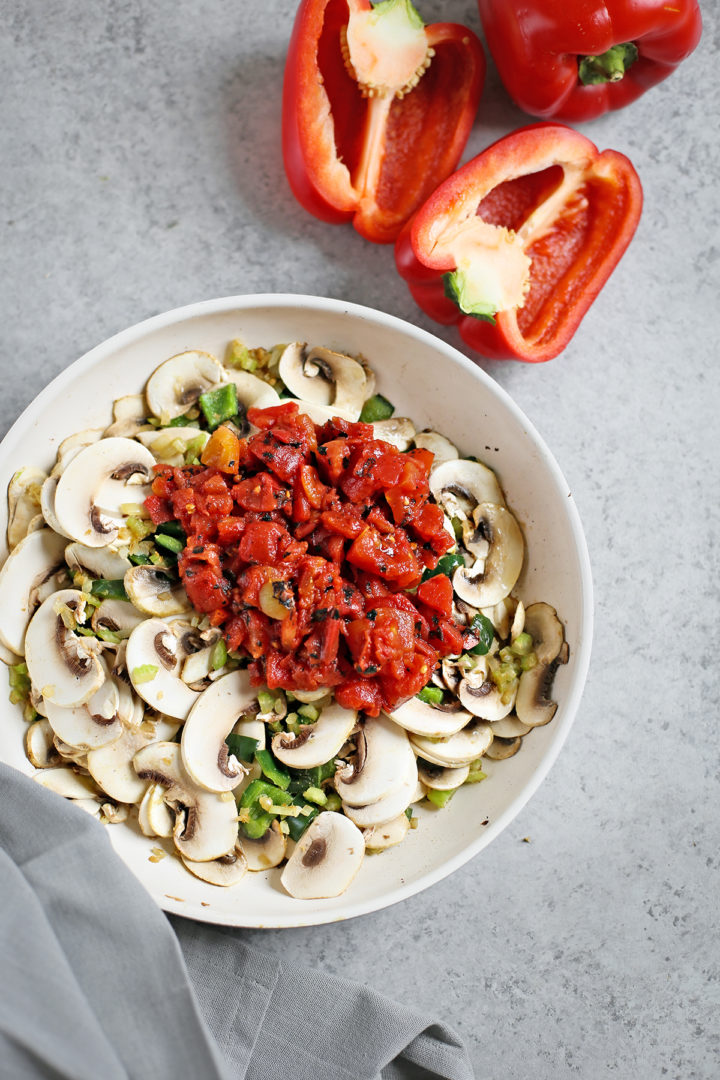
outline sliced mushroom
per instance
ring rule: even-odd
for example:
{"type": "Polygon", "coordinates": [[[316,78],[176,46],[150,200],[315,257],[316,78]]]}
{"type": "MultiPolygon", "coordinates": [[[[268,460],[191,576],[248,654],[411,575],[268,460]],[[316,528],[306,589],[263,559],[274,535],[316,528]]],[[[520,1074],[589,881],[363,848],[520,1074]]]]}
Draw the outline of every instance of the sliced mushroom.
{"type": "Polygon", "coordinates": [[[419,778],[426,788],[437,790],[455,790],[464,784],[468,776],[470,768],[469,764],[455,768],[445,767],[426,761],[418,760],[418,772],[419,778]]]}
{"type": "Polygon", "coordinates": [[[18,543],[8,557],[0,570],[0,640],[12,653],[20,655],[24,652],[25,635],[32,614],[31,595],[36,586],[50,577],[63,562],[64,540],[48,529],[42,529],[31,533],[18,543]]]}
{"type": "Polygon", "coordinates": [[[139,750],[134,759],[134,767],[140,779],[159,784],[164,788],[166,802],[176,813],[176,821],[173,833],[174,842],[179,852],[190,860],[207,862],[225,855],[234,849],[238,836],[237,809],[232,793],[211,793],[196,786],[187,773],[182,762],[180,745],[169,742],[153,742],[139,750]]]}
{"type": "Polygon", "coordinates": [[[133,604],[123,600],[115,599],[104,599],[92,614],[91,625],[96,632],[104,630],[123,638],[127,638],[135,627],[144,620],[144,616],[137,610],[133,604]]]}
{"type": "Polygon", "coordinates": [[[416,433],[414,425],[409,418],[399,417],[392,417],[387,419],[373,422],[372,426],[375,439],[381,440],[390,443],[403,452],[408,450],[412,444],[416,433]]]}
{"type": "Polygon", "coordinates": [[[417,765],[413,759],[412,766],[404,777],[401,784],[395,787],[385,796],[376,802],[363,806],[353,806],[343,801],[343,812],[360,828],[371,828],[379,825],[383,825],[392,820],[405,811],[416,795],[418,780],[417,765]]]}
{"type": "Polygon", "coordinates": [[[366,852],[370,854],[378,853],[398,844],[405,838],[410,827],[410,820],[404,812],[393,819],[383,824],[364,830],[363,834],[366,852]]]}
{"type": "Polygon", "coordinates": [[[9,551],[13,549],[29,532],[31,523],[41,511],[40,499],[42,485],[48,475],[42,470],[28,465],[14,473],[8,487],[8,516],[7,539],[9,551]]]}
{"type": "Polygon", "coordinates": [[[184,865],[193,875],[206,882],[216,886],[231,887],[239,883],[247,872],[248,866],[244,851],[240,844],[236,843],[235,848],[227,854],[211,861],[193,861],[181,855],[181,859],[184,865]]]}
{"type": "Polygon", "coordinates": [[[393,721],[408,731],[421,735],[440,738],[449,736],[462,729],[472,718],[470,712],[464,710],[455,702],[448,708],[440,708],[413,697],[389,714],[393,721]]]}
{"type": "Polygon", "coordinates": [[[271,385],[252,373],[237,369],[226,369],[223,382],[233,382],[236,388],[238,403],[246,410],[252,407],[259,408],[266,408],[274,406],[280,403],[280,398],[276,390],[271,385]]]}
{"type": "Polygon", "coordinates": [[[120,580],[132,565],[128,558],[109,547],[99,548],[89,547],[80,543],[74,542],[67,545],[65,549],[65,560],[70,569],[80,569],[93,577],[109,580],[120,580]]]}
{"type": "Polygon", "coordinates": [[[453,588],[461,599],[477,608],[485,608],[496,604],[510,594],[520,574],[524,556],[524,540],[516,519],[506,508],[487,502],[478,505],[473,513],[476,528],[490,544],[482,572],[476,575],[472,567],[458,567],[453,576],[453,588]]]}
{"type": "Polygon", "coordinates": [[[171,837],[173,833],[175,816],[165,801],[165,789],[160,783],[149,783],[146,788],[145,792],[138,806],[138,824],[143,834],[150,837],[155,836],[166,838],[171,837]]]}
{"type": "Polygon", "coordinates": [[[496,722],[500,721],[511,712],[514,706],[517,687],[508,695],[508,700],[504,701],[502,695],[492,679],[488,677],[482,681],[479,685],[475,685],[467,679],[462,680],[458,689],[458,697],[464,708],[474,716],[487,721],[496,722]]]}
{"type": "Polygon", "coordinates": [[[133,759],[136,753],[150,742],[149,738],[138,729],[123,729],[118,739],[87,753],[87,769],[100,788],[113,799],[123,803],[132,804],[139,803],[144,796],[147,785],[146,781],[140,778],[133,767],[133,759]]]}
{"type": "Polygon", "coordinates": [[[522,742],[522,736],[517,736],[513,738],[508,738],[495,736],[492,743],[485,752],[485,756],[492,760],[506,760],[513,756],[520,750],[522,742]]]}
{"type": "Polygon", "coordinates": [[[180,582],[174,582],[161,570],[151,565],[137,565],[126,571],[124,577],[124,587],[134,606],[145,614],[163,617],[185,613],[192,610],[183,586],[180,582]]]}
{"type": "Polygon", "coordinates": [[[451,517],[457,516],[464,517],[469,516],[478,504],[489,503],[504,506],[505,500],[495,474],[492,470],[479,462],[463,459],[450,459],[437,466],[432,470],[430,478],[430,490],[435,499],[451,517]]]}
{"type": "Polygon", "coordinates": [[[515,707],[518,719],[529,727],[543,726],[553,718],[558,705],[550,699],[551,687],[557,665],[567,661],[567,648],[564,641],[564,630],[555,610],[548,604],[538,603],[527,607],[525,617],[525,630],[533,637],[533,646],[538,662],[535,667],[521,674],[515,707]]]}
{"type": "Polygon", "coordinates": [[[164,423],[185,414],[201,394],[215,386],[227,381],[227,373],[218,360],[209,353],[191,350],[175,355],[159,365],[150,377],[146,385],[146,395],[150,411],[164,423]]]}
{"type": "Polygon", "coordinates": [[[136,394],[123,396],[115,400],[113,404],[113,422],[103,433],[103,437],[124,437],[131,438],[147,428],[147,407],[144,396],[136,394]]]}
{"type": "Polygon", "coordinates": [[[285,857],[287,845],[285,836],[280,829],[277,821],[273,823],[263,836],[257,839],[252,839],[242,836],[240,843],[247,860],[247,869],[252,872],[257,872],[269,869],[279,865],[285,857]]]}
{"type": "Polygon", "coordinates": [[[98,690],[105,678],[105,671],[97,653],[98,639],[77,636],[66,626],[61,614],[64,610],[75,611],[81,616],[84,610],[83,596],[79,591],[69,589],[53,594],[43,602],[29,623],[25,639],[25,654],[31,681],[46,702],[63,707],[82,705],[98,690]]]}
{"type": "Polygon", "coordinates": [[[56,736],[71,747],[85,751],[103,746],[119,738],[123,732],[123,726],[118,714],[119,695],[117,686],[111,678],[106,677],[103,683],[84,705],[79,705],[73,708],[61,708],[51,701],[45,701],[48,722],[56,736]]]}
{"type": "Polygon", "coordinates": [[[432,472],[445,462],[459,459],[459,452],[453,443],[444,436],[433,430],[425,430],[416,434],[414,441],[416,447],[429,450],[434,456],[432,472]]]}
{"type": "Polygon", "coordinates": [[[89,547],[104,547],[116,539],[118,534],[117,508],[122,504],[134,501],[127,489],[129,480],[139,476],[149,479],[155,462],[151,452],[134,440],[115,437],[101,440],[82,449],[67,466],[59,478],[54,497],[54,514],[64,534],[89,547]],[[102,505],[95,503],[102,489],[103,494],[102,505]]]}
{"type": "Polygon", "coordinates": [[[33,775],[33,779],[42,786],[67,799],[80,799],[95,798],[100,794],[95,783],[91,777],[80,774],[70,767],[64,765],[60,766],[45,768],[33,775]]]}
{"type": "Polygon", "coordinates": [[[495,738],[513,739],[517,737],[521,737],[528,733],[530,727],[518,720],[516,716],[509,715],[504,718],[491,723],[493,733],[495,738]]]}
{"type": "Polygon", "coordinates": [[[44,769],[58,765],[61,760],[53,741],[53,731],[47,719],[42,718],[31,723],[27,729],[25,739],[25,747],[27,756],[32,765],[38,769],[44,769]]]}
{"type": "Polygon", "coordinates": [[[299,899],[314,899],[335,897],[343,893],[356,875],[363,861],[365,848],[363,835],[347,817],[339,813],[324,811],[315,818],[298,842],[282,873],[281,881],[288,894],[299,899]]]}
{"type": "Polygon", "coordinates": [[[121,824],[127,820],[129,809],[127,804],[106,801],[101,804],[100,811],[100,819],[103,824],[121,824]]]}
{"type": "Polygon", "coordinates": [[[413,735],[411,741],[420,756],[431,763],[451,768],[457,768],[470,764],[484,754],[492,742],[493,733],[489,723],[478,721],[449,738],[441,740],[432,740],[413,735]]]}
{"type": "Polygon", "coordinates": [[[301,725],[299,734],[295,736],[290,733],[279,733],[274,736],[271,744],[273,753],[281,762],[294,768],[306,769],[316,767],[330,760],[338,754],[355,725],[357,714],[354,710],[348,710],[335,703],[325,706],[315,724],[301,725]]]}
{"type": "Polygon", "coordinates": [[[404,779],[414,768],[414,755],[405,731],[384,714],[374,718],[365,718],[356,737],[357,749],[357,760],[352,764],[340,768],[335,775],[335,787],[343,802],[355,806],[364,806],[377,802],[402,785],[404,779]]]}
{"type": "Polygon", "coordinates": [[[236,787],[247,770],[233,755],[229,756],[225,740],[238,720],[255,702],[257,694],[251,685],[249,671],[236,670],[220,678],[200,694],[189,713],[182,731],[181,747],[184,766],[195,784],[207,790],[216,792],[229,791],[236,787]]]}
{"type": "Polygon", "coordinates": [[[302,401],[325,407],[332,406],[333,414],[357,421],[366,397],[367,379],[362,365],[351,357],[320,347],[307,350],[303,344],[295,341],[286,348],[279,362],[279,374],[289,391],[302,401]]]}
{"type": "Polygon", "coordinates": [[[125,663],[135,692],[151,707],[175,719],[185,719],[198,698],[198,693],[187,686],[180,677],[183,655],[177,638],[169,625],[159,618],[149,618],[140,623],[131,633],[127,641],[125,663]]]}

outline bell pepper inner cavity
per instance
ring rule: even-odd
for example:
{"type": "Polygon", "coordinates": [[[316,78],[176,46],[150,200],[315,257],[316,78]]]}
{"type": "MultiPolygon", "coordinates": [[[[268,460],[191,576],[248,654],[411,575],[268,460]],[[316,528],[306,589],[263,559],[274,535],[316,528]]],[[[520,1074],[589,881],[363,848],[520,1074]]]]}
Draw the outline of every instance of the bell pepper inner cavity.
{"type": "Polygon", "coordinates": [[[415,86],[430,63],[435,51],[429,48],[423,22],[410,0],[384,0],[374,8],[363,10],[352,10],[343,35],[343,54],[348,70],[368,96],[402,96],[415,86]]]}

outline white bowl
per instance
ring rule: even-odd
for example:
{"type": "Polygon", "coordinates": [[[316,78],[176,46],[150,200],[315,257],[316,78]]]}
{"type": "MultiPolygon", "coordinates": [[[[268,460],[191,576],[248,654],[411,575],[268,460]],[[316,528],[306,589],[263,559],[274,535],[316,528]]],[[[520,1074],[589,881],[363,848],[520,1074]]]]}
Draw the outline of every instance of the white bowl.
{"type": "MultiPolygon", "coordinates": [[[[299,339],[365,356],[378,376],[378,389],[396,405],[397,414],[410,416],[418,428],[431,427],[449,436],[465,454],[474,454],[497,472],[509,503],[524,528],[528,552],[518,591],[526,602],[546,601],[556,608],[565,626],[571,659],[557,672],[553,695],[560,704],[553,722],[530,733],[516,757],[488,765],[488,780],[460,790],[444,811],[419,811],[419,825],[400,846],[366,860],[346,894],[332,900],[302,901],[289,897],[279,884],[279,871],[249,875],[234,889],[215,888],[189,875],[173,857],[149,863],[150,851],[162,841],[146,839],[131,825],[108,826],[116,850],[163,909],[207,922],[250,927],[292,927],[340,920],[383,908],[434,884],[478,854],[512,820],[541,783],[562,747],[578,707],[588,667],[592,628],[592,586],[587,548],[575,504],[554,458],[527,418],[494,381],[454,348],[402,320],[361,306],[322,298],[292,295],[252,295],[205,301],[162,314],[119,333],[72,364],[44,389],[17,421],[0,446],[0,482],[3,492],[13,472],[23,464],[51,468],[60,440],[81,428],[107,426],[113,398],[140,391],[152,370],[164,359],[186,349],[203,349],[222,357],[228,340],[239,338],[252,347],[299,339]]],[[[21,710],[6,704],[0,732],[0,758],[29,774],[34,771],[24,755],[21,710]]],[[[0,528],[4,532],[7,509],[3,506],[0,528]]]]}

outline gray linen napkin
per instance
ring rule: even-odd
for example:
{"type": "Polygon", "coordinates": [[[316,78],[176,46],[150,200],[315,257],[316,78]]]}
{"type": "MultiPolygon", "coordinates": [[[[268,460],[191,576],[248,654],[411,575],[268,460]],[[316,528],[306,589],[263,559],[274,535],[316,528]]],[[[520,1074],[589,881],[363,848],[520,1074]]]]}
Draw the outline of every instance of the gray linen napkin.
{"type": "Polygon", "coordinates": [[[0,762],[0,978],[0,1074],[4,1080],[84,1080],[142,1078],[186,1080],[348,1080],[472,1080],[473,1073],[463,1046],[452,1030],[365,987],[309,970],[294,968],[243,943],[229,933],[177,918],[169,922],[110,846],[104,827],[75,807],[0,762]]]}

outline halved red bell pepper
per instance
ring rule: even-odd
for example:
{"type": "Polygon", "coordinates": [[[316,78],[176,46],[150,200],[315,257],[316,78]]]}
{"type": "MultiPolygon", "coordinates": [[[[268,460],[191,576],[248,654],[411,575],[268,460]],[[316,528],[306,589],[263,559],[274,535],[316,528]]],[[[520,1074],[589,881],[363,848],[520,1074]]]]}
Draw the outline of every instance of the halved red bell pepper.
{"type": "Polygon", "coordinates": [[[405,222],[434,188],[455,169],[472,127],[484,81],[485,57],[477,35],[462,25],[439,23],[425,27],[409,0],[388,0],[373,7],[368,0],[302,0],[296,18],[286,63],[283,97],[283,151],[287,176],[296,199],[314,216],[332,223],[350,222],[367,239],[380,243],[393,241],[405,222]]]}
{"type": "Polygon", "coordinates": [[[479,10],[489,48],[509,95],[520,108],[535,116],[575,121],[587,120],[628,104],[665,78],[695,49],[701,37],[702,23],[698,0],[573,0],[478,0],[479,10]]]}
{"type": "Polygon", "coordinates": [[[642,207],[642,187],[634,168],[626,156],[609,149],[601,153],[589,139],[564,125],[546,123],[525,127],[499,140],[461,168],[435,191],[399,235],[395,251],[397,266],[418,305],[438,322],[457,325],[466,344],[488,358],[513,358],[530,362],[548,361],[563,350],[628,245],[637,227],[642,207]]]}

